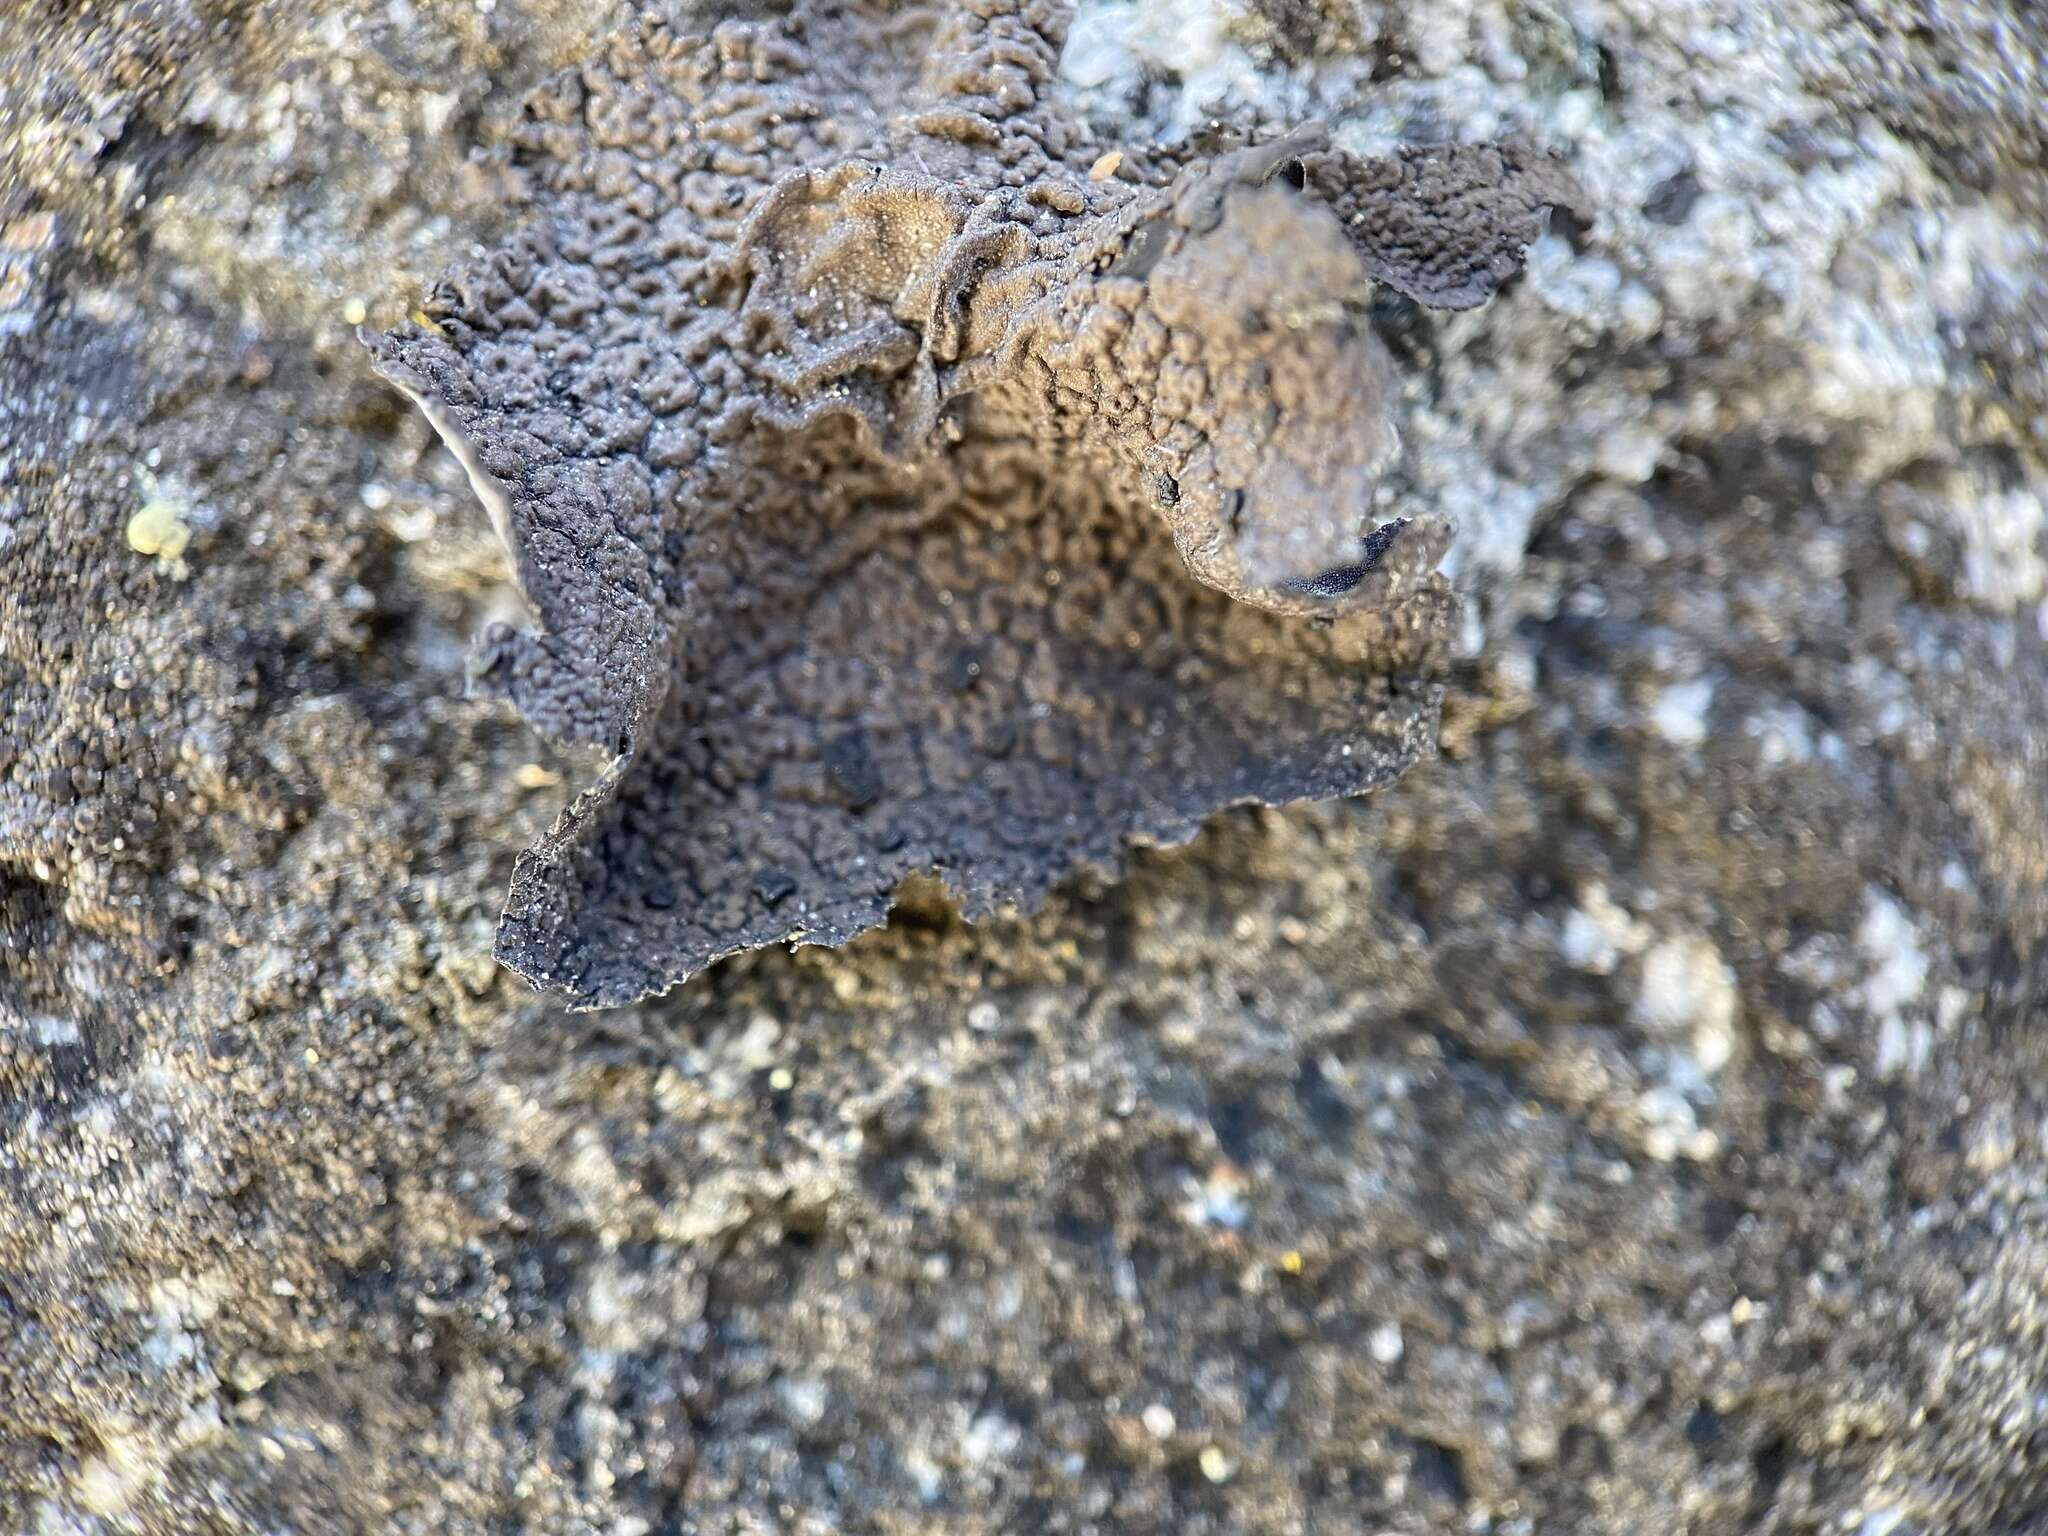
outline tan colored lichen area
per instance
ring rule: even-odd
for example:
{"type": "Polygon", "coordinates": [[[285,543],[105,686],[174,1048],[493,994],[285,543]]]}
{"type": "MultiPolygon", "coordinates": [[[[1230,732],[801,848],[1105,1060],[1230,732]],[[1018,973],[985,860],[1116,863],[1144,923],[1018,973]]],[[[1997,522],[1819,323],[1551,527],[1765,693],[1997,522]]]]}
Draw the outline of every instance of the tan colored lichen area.
{"type": "Polygon", "coordinates": [[[611,766],[519,867],[499,954],[533,980],[595,1005],[658,991],[726,953],[780,940],[837,943],[880,920],[904,877],[935,870],[973,915],[1037,898],[1075,866],[1112,864],[1130,839],[1180,840],[1219,805],[1354,793],[1389,781],[1429,748],[1448,591],[1433,571],[1443,530],[1376,526],[1374,492],[1396,450],[1390,361],[1365,314],[1375,281],[1448,308],[1478,303],[1514,266],[1549,205],[1581,198],[1553,163],[1484,147],[1359,163],[1308,133],[1184,163],[1093,142],[1051,96],[1067,7],[1033,0],[973,0],[940,20],[812,3],[771,24],[726,23],[701,42],[649,21],[534,94],[515,157],[530,203],[525,230],[494,258],[437,286],[417,323],[376,343],[380,368],[414,398],[432,400],[509,503],[508,541],[539,626],[485,635],[474,672],[551,737],[601,748],[611,766]]]}

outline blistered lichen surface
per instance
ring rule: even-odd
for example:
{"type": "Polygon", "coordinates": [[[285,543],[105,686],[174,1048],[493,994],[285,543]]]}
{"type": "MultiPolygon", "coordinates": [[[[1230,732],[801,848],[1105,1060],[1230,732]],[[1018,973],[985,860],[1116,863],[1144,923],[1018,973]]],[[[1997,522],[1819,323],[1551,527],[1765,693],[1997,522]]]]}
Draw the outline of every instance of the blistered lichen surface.
{"type": "Polygon", "coordinates": [[[552,738],[602,748],[612,763],[518,868],[498,953],[529,978],[591,1005],[632,1001],[735,951],[785,939],[835,944],[880,921],[905,876],[936,871],[972,916],[1036,900],[1073,867],[1111,865],[1129,839],[1180,842],[1217,806],[1354,794],[1386,783],[1432,747],[1445,598],[1436,529],[1378,525],[1373,494],[1395,450],[1390,359],[1365,318],[1375,283],[1444,309],[1478,305],[1514,270],[1551,205],[1583,202],[1559,164],[1509,149],[1448,147],[1359,160],[1306,133],[1207,157],[1149,155],[1086,135],[1050,93],[1069,8],[1040,0],[976,0],[926,19],[818,4],[695,39],[648,18],[534,94],[515,150],[529,215],[506,250],[437,286],[417,320],[375,343],[381,370],[422,406],[458,453],[510,546],[535,622],[486,636],[475,675],[552,738]]]}

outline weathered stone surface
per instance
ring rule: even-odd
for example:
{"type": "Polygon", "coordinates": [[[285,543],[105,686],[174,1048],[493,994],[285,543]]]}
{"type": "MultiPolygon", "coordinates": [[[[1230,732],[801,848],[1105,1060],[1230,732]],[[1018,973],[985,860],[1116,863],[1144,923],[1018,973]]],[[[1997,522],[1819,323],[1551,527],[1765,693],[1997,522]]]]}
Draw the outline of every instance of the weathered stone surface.
{"type": "Polygon", "coordinates": [[[1443,705],[1443,756],[1361,803],[1231,814],[1116,883],[1083,874],[1031,918],[966,926],[928,889],[848,948],[739,956],[660,1002],[583,1015],[536,997],[489,958],[515,851],[543,834],[586,769],[463,688],[468,637],[519,603],[460,465],[367,364],[354,328],[390,329],[435,274],[506,239],[516,101],[619,24],[609,5],[11,8],[0,27],[0,1509],[31,1530],[401,1530],[1918,1531],[2024,1531],[2048,1502],[2041,1414],[2048,893],[2040,165],[2026,112],[2044,41],[2030,12],[1982,5],[1450,5],[1083,10],[1061,65],[1075,110],[1131,151],[1212,117],[1326,121],[1349,153],[1496,140],[1562,153],[1599,205],[1577,248],[1553,234],[1486,308],[1448,318],[1380,303],[1401,440],[1381,515],[1458,522],[1447,569],[1469,612],[1443,705]]]}

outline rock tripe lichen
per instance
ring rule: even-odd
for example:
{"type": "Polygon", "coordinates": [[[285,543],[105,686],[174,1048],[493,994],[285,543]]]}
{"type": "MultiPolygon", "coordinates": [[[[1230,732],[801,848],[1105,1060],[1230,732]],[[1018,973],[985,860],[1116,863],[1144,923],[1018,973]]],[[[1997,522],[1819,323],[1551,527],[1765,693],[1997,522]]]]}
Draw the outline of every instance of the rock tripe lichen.
{"type": "Polygon", "coordinates": [[[502,961],[590,1007],[635,1000],[734,952],[779,941],[838,943],[882,920],[902,879],[935,871],[971,917],[1037,899],[1077,866],[1112,866],[1128,842],[1184,840],[1218,806],[1353,794],[1388,783],[1432,747],[1448,593],[1436,567],[1443,529],[1374,520],[1374,489],[1396,450],[1391,361],[1366,318],[1376,283],[1438,308],[1478,305],[1512,272],[1550,207],[1583,199],[1558,163],[1506,147],[1446,145],[1368,161],[1332,149],[1315,133],[1153,151],[1091,139],[1052,90],[1068,8],[1041,0],[983,0],[907,15],[815,1],[771,22],[729,23],[694,41],[651,17],[531,97],[515,150],[528,219],[506,250],[436,286],[417,321],[374,341],[379,369],[420,404],[461,457],[509,548],[536,627],[485,634],[474,675],[553,739],[601,747],[610,762],[519,866],[497,943],[502,961]]]}

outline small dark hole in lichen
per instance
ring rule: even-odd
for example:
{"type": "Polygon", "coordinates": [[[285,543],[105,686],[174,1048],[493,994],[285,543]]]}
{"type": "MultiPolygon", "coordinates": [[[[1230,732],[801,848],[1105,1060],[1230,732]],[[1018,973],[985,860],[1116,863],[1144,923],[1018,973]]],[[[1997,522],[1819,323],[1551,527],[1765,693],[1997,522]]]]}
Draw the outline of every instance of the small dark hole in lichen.
{"type": "Polygon", "coordinates": [[[1276,175],[1283,181],[1296,190],[1305,190],[1307,183],[1307,175],[1304,163],[1299,159],[1289,159],[1279,164],[1276,175]]]}
{"type": "Polygon", "coordinates": [[[1170,506],[1178,503],[1180,496],[1180,490],[1177,480],[1169,474],[1161,473],[1157,478],[1155,489],[1159,502],[1163,505],[1170,506]]]}

